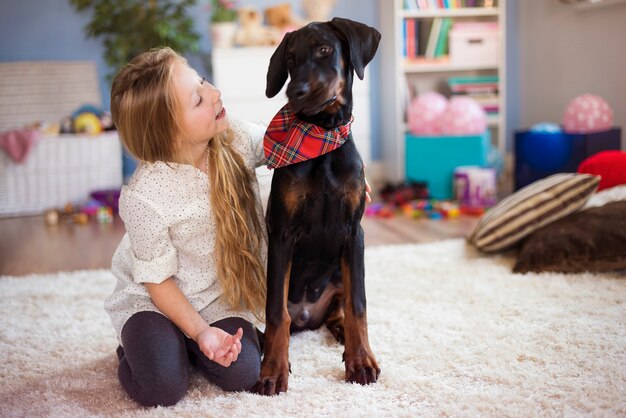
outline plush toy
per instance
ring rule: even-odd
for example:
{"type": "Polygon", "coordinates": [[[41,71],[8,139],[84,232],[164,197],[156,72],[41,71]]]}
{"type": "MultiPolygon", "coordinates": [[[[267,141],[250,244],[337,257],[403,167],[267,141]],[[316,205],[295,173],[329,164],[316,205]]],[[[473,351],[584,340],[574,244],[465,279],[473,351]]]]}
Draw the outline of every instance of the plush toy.
{"type": "Polygon", "coordinates": [[[277,29],[281,32],[282,36],[288,32],[296,30],[303,26],[304,22],[293,15],[291,3],[285,3],[266,8],[264,11],[266,23],[270,26],[277,29]]]}
{"type": "Polygon", "coordinates": [[[73,131],[76,133],[84,133],[90,135],[99,135],[102,131],[102,126],[98,117],[92,113],[82,113],[73,118],[73,131]]]}
{"type": "Polygon", "coordinates": [[[332,11],[336,3],[336,0],[303,0],[302,5],[303,8],[307,14],[308,20],[311,22],[324,22],[330,20],[332,11]]]}
{"type": "Polygon", "coordinates": [[[281,33],[277,28],[266,26],[262,23],[263,18],[259,11],[253,7],[243,7],[238,10],[238,19],[239,25],[235,37],[235,44],[241,46],[270,46],[277,45],[281,39],[281,33]]]}

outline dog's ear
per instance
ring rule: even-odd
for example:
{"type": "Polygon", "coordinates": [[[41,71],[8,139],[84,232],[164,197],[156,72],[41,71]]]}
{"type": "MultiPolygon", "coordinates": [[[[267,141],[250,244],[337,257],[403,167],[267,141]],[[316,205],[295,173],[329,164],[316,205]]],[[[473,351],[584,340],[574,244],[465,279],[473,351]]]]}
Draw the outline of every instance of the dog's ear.
{"type": "Polygon", "coordinates": [[[344,37],[349,46],[349,50],[351,63],[358,77],[362,80],[364,77],[364,68],[373,58],[377,50],[381,37],[381,33],[377,30],[364,24],[347,19],[341,18],[333,18],[329,24],[344,37]]]}
{"type": "Polygon", "coordinates": [[[267,75],[266,89],[265,93],[268,98],[272,98],[280,91],[288,77],[288,68],[286,60],[286,54],[288,42],[291,33],[287,33],[272,55],[269,65],[267,75]]]}

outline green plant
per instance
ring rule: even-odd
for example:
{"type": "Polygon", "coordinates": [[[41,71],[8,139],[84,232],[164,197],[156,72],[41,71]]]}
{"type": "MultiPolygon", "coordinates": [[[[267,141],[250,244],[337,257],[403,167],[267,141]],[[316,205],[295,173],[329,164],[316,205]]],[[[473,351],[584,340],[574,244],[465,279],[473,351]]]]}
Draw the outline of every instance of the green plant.
{"type": "Polygon", "coordinates": [[[92,9],[93,14],[91,20],[84,28],[87,36],[91,38],[102,38],[104,46],[104,58],[112,71],[109,75],[109,80],[124,65],[134,57],[151,48],[161,46],[168,46],[181,53],[197,52],[200,37],[193,29],[193,21],[187,14],[188,8],[196,5],[196,0],[68,0],[77,12],[83,12],[88,9],[92,9]]]}
{"type": "Polygon", "coordinates": [[[231,22],[237,20],[237,11],[235,6],[235,2],[231,0],[211,0],[211,22],[217,23],[218,22],[231,22]]]}

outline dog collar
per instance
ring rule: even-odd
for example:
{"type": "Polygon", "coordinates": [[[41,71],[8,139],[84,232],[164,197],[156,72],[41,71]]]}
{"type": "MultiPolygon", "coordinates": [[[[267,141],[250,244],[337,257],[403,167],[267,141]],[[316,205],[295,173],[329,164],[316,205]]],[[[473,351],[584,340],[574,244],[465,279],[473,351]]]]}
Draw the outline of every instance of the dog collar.
{"type": "Polygon", "coordinates": [[[271,169],[306,161],[320,156],[336,149],[343,145],[350,134],[353,118],[347,123],[329,130],[310,123],[299,120],[286,104],[271,121],[265,133],[263,144],[267,166],[271,169]]]}

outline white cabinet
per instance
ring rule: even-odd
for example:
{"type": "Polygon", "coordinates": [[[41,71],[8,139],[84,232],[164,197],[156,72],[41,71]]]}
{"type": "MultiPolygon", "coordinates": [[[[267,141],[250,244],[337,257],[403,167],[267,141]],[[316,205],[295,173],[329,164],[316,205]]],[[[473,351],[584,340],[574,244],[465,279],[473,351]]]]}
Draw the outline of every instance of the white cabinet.
{"type": "MultiPolygon", "coordinates": [[[[214,84],[222,93],[222,99],[230,116],[239,119],[262,122],[268,124],[281,107],[286,103],[285,86],[281,92],[271,99],[265,96],[266,76],[270,59],[274,51],[273,47],[242,47],[240,48],[215,48],[212,53],[213,79],[214,84]]],[[[357,147],[363,159],[367,164],[371,159],[371,123],[369,74],[366,70],[365,80],[360,80],[355,76],[353,91],[354,110],[353,136],[357,147]]]]}
{"type": "Polygon", "coordinates": [[[380,48],[381,58],[381,120],[384,136],[381,143],[386,177],[392,181],[402,180],[405,176],[405,162],[406,106],[410,98],[409,85],[420,93],[437,89],[450,77],[457,76],[498,74],[499,106],[499,114],[488,118],[494,144],[501,152],[505,152],[506,78],[505,64],[506,60],[505,41],[506,37],[505,12],[506,0],[499,0],[496,7],[463,7],[450,9],[440,8],[431,8],[427,10],[418,10],[404,6],[416,0],[379,0],[382,39],[380,48]],[[484,20],[498,22],[499,40],[498,44],[499,52],[496,62],[487,64],[482,63],[462,62],[455,60],[407,60],[403,55],[404,37],[403,28],[405,19],[415,19],[426,24],[436,18],[451,18],[454,22],[465,21],[484,20]]]}

